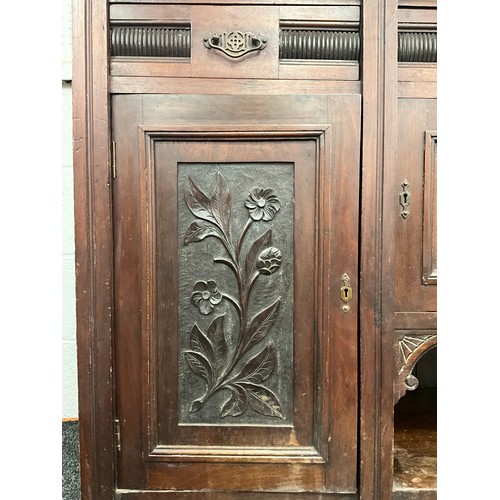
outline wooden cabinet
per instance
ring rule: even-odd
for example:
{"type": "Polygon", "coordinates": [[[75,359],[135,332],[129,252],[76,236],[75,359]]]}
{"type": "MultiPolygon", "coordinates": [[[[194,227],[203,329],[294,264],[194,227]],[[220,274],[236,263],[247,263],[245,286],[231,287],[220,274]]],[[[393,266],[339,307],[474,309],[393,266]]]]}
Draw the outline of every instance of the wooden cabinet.
{"type": "MultiPolygon", "coordinates": [[[[393,403],[405,392],[414,363],[398,357],[405,339],[430,333],[436,312],[436,117],[432,73],[426,61],[429,49],[402,48],[394,2],[325,1],[126,1],[78,0],[74,6],[75,58],[74,92],[75,182],[82,499],[289,499],[344,498],[383,499],[392,497],[393,403]],[[398,65],[398,50],[411,60],[398,65]]],[[[426,42],[433,8],[399,12],[399,28],[426,42]]]]}
{"type": "Polygon", "coordinates": [[[394,240],[394,333],[393,344],[394,354],[393,397],[395,405],[394,414],[394,476],[393,487],[396,498],[405,498],[406,491],[416,486],[423,495],[436,495],[436,452],[437,448],[436,409],[437,283],[437,113],[435,86],[436,76],[435,51],[435,9],[414,9],[401,6],[398,10],[398,26],[404,44],[413,37],[412,42],[428,54],[428,62],[422,63],[406,59],[398,64],[399,95],[397,101],[398,131],[396,168],[390,180],[394,194],[394,215],[392,221],[394,240]]]}

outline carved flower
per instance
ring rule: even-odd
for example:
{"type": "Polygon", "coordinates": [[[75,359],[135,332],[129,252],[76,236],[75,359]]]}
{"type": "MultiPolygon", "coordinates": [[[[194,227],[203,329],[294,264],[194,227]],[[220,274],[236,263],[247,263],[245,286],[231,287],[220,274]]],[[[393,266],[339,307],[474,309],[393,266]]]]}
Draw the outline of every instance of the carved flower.
{"type": "Polygon", "coordinates": [[[278,249],[274,247],[269,247],[261,252],[258,257],[256,266],[259,272],[265,275],[269,275],[275,272],[280,268],[282,260],[282,252],[278,249]]]}
{"type": "Polygon", "coordinates": [[[280,209],[280,203],[272,189],[265,189],[258,187],[251,188],[250,194],[246,200],[245,205],[249,210],[249,214],[252,219],[257,221],[261,220],[265,221],[269,221],[273,219],[275,215],[280,209]]]}
{"type": "Polygon", "coordinates": [[[193,293],[191,299],[192,304],[199,308],[201,313],[205,315],[208,315],[212,313],[215,305],[219,304],[222,300],[222,293],[217,289],[217,285],[215,281],[210,280],[208,281],[198,281],[193,288],[193,293]]]}

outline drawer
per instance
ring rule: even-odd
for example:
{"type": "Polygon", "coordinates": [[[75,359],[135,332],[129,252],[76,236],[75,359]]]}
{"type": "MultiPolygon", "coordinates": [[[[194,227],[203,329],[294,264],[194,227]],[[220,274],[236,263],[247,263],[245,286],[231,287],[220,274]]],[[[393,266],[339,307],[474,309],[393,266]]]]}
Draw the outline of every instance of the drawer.
{"type": "Polygon", "coordinates": [[[112,77],[160,77],[256,80],[359,80],[359,65],[360,43],[358,6],[327,6],[323,7],[262,5],[181,5],[112,4],[110,8],[111,48],[111,60],[110,69],[112,77]]]}

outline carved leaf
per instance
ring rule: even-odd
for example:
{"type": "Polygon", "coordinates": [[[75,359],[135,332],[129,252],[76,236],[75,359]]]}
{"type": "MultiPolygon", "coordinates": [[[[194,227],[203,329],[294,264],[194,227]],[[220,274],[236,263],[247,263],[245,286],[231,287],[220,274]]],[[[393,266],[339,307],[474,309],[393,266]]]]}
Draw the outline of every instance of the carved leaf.
{"type": "Polygon", "coordinates": [[[273,345],[269,344],[259,353],[254,357],[250,359],[244,367],[239,375],[235,378],[240,381],[250,382],[257,384],[266,380],[272,373],[276,365],[276,352],[273,345]]]}
{"type": "Polygon", "coordinates": [[[231,198],[229,189],[226,181],[219,171],[216,178],[216,182],[210,203],[213,215],[226,235],[229,235],[229,223],[231,211],[230,204],[231,198]]]}
{"type": "Polygon", "coordinates": [[[266,416],[270,416],[284,418],[279,400],[278,400],[277,396],[268,389],[262,386],[242,382],[234,385],[241,385],[246,391],[248,401],[252,409],[261,414],[266,416]]]}
{"type": "Polygon", "coordinates": [[[248,400],[246,392],[243,388],[235,385],[227,386],[232,392],[231,398],[225,403],[221,411],[221,418],[228,416],[236,417],[244,413],[248,407],[248,400]]]}
{"type": "Polygon", "coordinates": [[[227,351],[227,345],[224,333],[224,316],[219,316],[212,322],[208,329],[207,335],[209,340],[214,347],[215,359],[215,363],[218,370],[223,366],[226,361],[227,351]]]}
{"type": "Polygon", "coordinates": [[[214,348],[208,337],[200,330],[195,323],[191,332],[190,343],[191,349],[196,352],[203,354],[210,362],[214,362],[215,356],[214,348]]]}
{"type": "Polygon", "coordinates": [[[269,229],[255,241],[250,248],[245,261],[245,273],[247,280],[256,269],[256,265],[257,259],[262,250],[267,247],[271,246],[272,242],[272,231],[273,230],[269,229]]]}
{"type": "Polygon", "coordinates": [[[210,199],[196,186],[188,174],[188,181],[185,187],[184,196],[186,204],[192,213],[197,217],[217,224],[217,222],[212,212],[210,199]]]}
{"type": "Polygon", "coordinates": [[[197,221],[194,221],[188,228],[185,235],[184,241],[184,245],[194,242],[198,242],[202,240],[207,237],[212,236],[216,237],[220,239],[221,235],[217,228],[209,224],[197,221]]]}
{"type": "Polygon", "coordinates": [[[246,349],[248,349],[262,340],[267,334],[274,323],[280,306],[281,297],[270,306],[262,311],[253,318],[248,329],[245,333],[246,341],[246,349]]]}
{"type": "Polygon", "coordinates": [[[210,387],[213,378],[211,366],[209,362],[205,357],[200,354],[196,352],[189,352],[185,352],[186,359],[189,365],[193,372],[202,377],[207,383],[210,387]]]}

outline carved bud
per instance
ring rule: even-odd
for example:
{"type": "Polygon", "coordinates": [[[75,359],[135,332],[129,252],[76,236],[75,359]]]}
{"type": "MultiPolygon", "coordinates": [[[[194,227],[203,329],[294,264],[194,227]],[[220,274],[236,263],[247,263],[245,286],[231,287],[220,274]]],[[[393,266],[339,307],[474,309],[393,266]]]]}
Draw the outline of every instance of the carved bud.
{"type": "Polygon", "coordinates": [[[258,257],[256,266],[259,272],[265,275],[269,275],[275,272],[280,268],[282,261],[282,255],[281,251],[277,248],[273,247],[269,247],[261,252],[258,257]]]}

